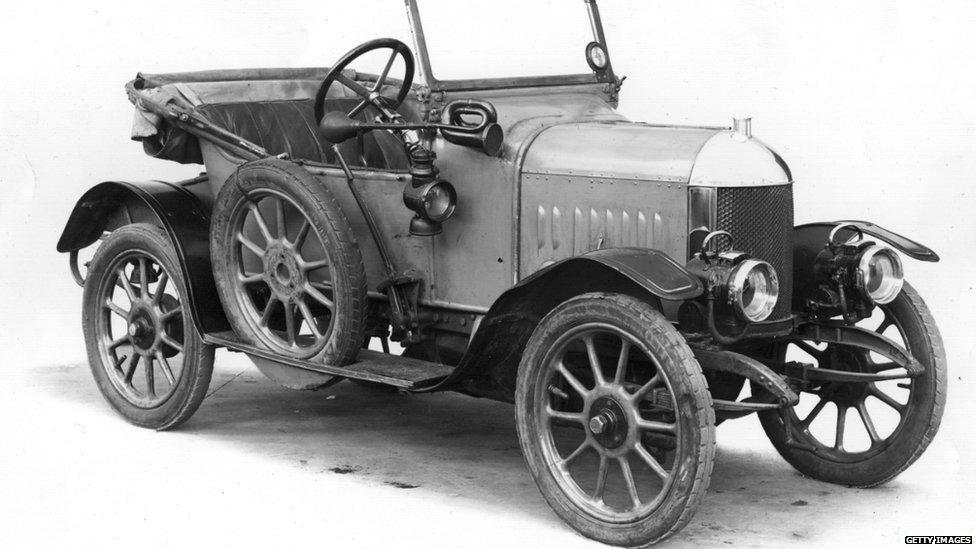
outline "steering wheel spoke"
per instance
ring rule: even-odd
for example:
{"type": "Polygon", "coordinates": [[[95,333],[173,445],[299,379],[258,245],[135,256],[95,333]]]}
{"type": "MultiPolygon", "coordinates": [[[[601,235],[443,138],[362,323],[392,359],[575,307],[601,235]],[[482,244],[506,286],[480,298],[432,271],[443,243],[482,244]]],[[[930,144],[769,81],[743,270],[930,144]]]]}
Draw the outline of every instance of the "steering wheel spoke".
{"type": "Polygon", "coordinates": [[[377,79],[371,90],[375,92],[379,90],[385,82],[391,68],[400,50],[394,49],[391,54],[382,72],[377,79]]]}
{"type": "Polygon", "coordinates": [[[371,90],[367,88],[353,79],[340,72],[336,75],[335,79],[355,93],[360,96],[366,98],[371,94],[371,90]]]}
{"type": "Polygon", "coordinates": [[[370,103],[368,100],[364,99],[357,104],[352,110],[350,110],[348,114],[349,118],[353,118],[365,109],[370,103]]]}

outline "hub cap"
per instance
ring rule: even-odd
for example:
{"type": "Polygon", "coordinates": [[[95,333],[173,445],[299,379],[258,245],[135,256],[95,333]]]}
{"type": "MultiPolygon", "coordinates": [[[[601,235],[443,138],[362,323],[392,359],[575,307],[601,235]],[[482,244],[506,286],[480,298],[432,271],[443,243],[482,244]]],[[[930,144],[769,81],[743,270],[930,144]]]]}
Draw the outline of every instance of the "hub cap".
{"type": "Polygon", "coordinates": [[[294,249],[283,243],[276,243],[267,250],[264,260],[264,266],[263,277],[274,294],[282,302],[295,302],[303,296],[305,286],[308,282],[304,272],[299,265],[299,256],[294,249]]]}
{"type": "Polygon", "coordinates": [[[581,326],[562,336],[548,354],[544,384],[537,388],[537,401],[540,407],[537,416],[539,431],[543,433],[542,452],[558,485],[581,509],[603,520],[614,522],[630,522],[648,515],[660,505],[673,483],[674,449],[679,447],[680,429],[673,412],[676,408],[667,375],[644,345],[631,335],[612,325],[594,323],[581,326]]]}
{"type": "Polygon", "coordinates": [[[597,442],[606,448],[611,449],[619,447],[626,439],[629,432],[629,425],[623,408],[615,399],[608,397],[600,397],[595,400],[589,411],[590,418],[588,426],[592,435],[597,442]]]}
{"type": "Polygon", "coordinates": [[[134,305],[129,315],[127,332],[130,338],[131,343],[135,346],[137,350],[143,353],[152,349],[153,345],[156,341],[156,312],[140,303],[134,305]]]}

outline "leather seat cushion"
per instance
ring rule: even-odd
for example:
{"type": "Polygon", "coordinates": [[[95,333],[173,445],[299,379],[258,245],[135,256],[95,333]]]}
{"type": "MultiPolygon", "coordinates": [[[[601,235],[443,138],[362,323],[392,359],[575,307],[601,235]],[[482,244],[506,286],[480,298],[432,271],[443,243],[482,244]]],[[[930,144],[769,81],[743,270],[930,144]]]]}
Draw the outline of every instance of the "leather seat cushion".
{"type": "MultiPolygon", "coordinates": [[[[201,105],[197,108],[214,123],[235,134],[262,147],[271,154],[287,153],[291,158],[302,159],[331,164],[337,163],[330,144],[321,139],[314,118],[313,103],[311,99],[292,99],[246,102],[218,103],[201,105]]],[[[399,139],[384,130],[365,133],[361,139],[351,139],[339,145],[340,152],[349,164],[354,166],[385,169],[407,169],[408,161],[402,143],[399,139]]],[[[332,98],[326,100],[325,111],[338,110],[348,112],[359,102],[359,98],[332,98]]],[[[365,111],[356,118],[364,120],[372,114],[365,111]]]]}
{"type": "Polygon", "coordinates": [[[323,147],[318,138],[310,100],[284,100],[204,104],[198,107],[212,122],[237,135],[262,147],[272,154],[286,153],[293,158],[300,158],[322,162],[325,157],[323,147]]]}

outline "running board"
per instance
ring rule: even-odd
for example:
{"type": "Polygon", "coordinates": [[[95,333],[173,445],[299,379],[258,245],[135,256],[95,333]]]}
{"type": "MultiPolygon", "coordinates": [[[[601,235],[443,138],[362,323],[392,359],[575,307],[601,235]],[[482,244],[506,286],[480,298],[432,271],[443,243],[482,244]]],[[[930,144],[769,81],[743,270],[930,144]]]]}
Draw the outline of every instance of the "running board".
{"type": "Polygon", "coordinates": [[[233,351],[238,351],[283,365],[319,373],[374,382],[411,390],[429,386],[448,376],[455,368],[446,365],[364,349],[359,351],[357,361],[344,367],[340,367],[285,357],[240,341],[233,332],[205,333],[204,342],[211,345],[225,347],[233,351]]]}

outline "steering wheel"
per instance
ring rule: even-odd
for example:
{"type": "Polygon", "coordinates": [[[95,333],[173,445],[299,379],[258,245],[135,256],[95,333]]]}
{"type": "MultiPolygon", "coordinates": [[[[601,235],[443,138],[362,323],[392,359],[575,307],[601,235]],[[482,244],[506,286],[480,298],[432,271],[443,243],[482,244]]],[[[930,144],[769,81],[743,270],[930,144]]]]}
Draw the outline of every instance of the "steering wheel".
{"type": "Polygon", "coordinates": [[[373,105],[390,120],[396,117],[395,109],[403,102],[411,88],[414,71],[414,62],[412,53],[408,46],[399,40],[391,38],[379,38],[361,44],[347,53],[330,69],[317,92],[314,105],[315,121],[320,123],[324,115],[324,102],[329,89],[336,80],[359,96],[361,100],[347,115],[351,118],[358,114],[369,105],[373,105]],[[343,70],[354,61],[365,54],[378,49],[391,49],[390,56],[372,88],[368,88],[343,74],[343,70]],[[379,93],[397,56],[403,59],[405,69],[402,84],[394,100],[379,93]]]}

